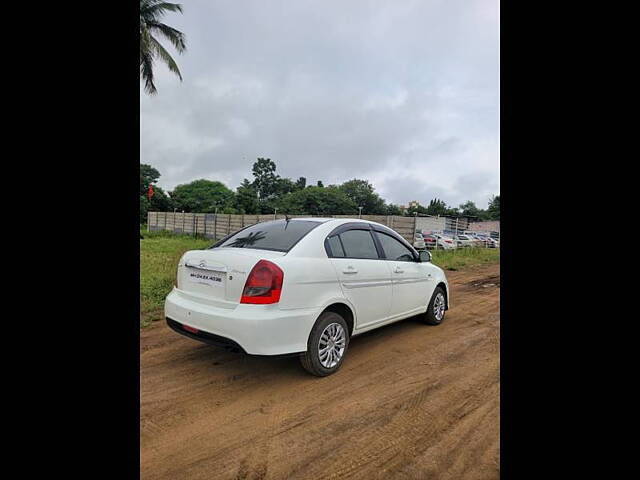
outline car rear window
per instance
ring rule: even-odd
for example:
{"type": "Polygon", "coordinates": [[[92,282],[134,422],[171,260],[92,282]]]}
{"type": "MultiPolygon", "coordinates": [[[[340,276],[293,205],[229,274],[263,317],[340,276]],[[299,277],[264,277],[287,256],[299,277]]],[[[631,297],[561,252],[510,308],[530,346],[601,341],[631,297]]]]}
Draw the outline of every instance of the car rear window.
{"type": "Polygon", "coordinates": [[[288,252],[292,247],[314,228],[318,226],[321,222],[301,220],[278,220],[268,222],[258,223],[240,231],[226,239],[221,243],[215,244],[212,248],[230,247],[235,248],[246,248],[288,252]]]}

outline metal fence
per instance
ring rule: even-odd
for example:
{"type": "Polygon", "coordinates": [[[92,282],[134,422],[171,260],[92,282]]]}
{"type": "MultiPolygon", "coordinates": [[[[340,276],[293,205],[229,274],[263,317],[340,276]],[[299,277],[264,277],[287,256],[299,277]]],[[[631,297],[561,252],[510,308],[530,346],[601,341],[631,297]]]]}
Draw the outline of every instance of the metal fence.
{"type": "MultiPolygon", "coordinates": [[[[397,232],[410,243],[418,248],[453,249],[477,246],[492,248],[499,245],[499,222],[491,227],[497,230],[488,230],[481,224],[486,222],[471,223],[467,217],[405,216],[361,215],[361,219],[372,221],[385,225],[397,232]],[[425,240],[423,247],[416,233],[423,235],[425,240]],[[480,225],[480,229],[476,229],[475,225],[480,225]],[[464,237],[474,237],[468,240],[464,237]]],[[[170,231],[176,233],[199,235],[211,238],[221,238],[247,226],[266,221],[287,218],[284,214],[249,215],[171,212],[148,212],[147,229],[151,231],[170,231]]],[[[322,217],[345,218],[356,218],[352,215],[326,215],[322,217]]],[[[314,217],[311,215],[288,215],[289,218],[314,217]]]]}

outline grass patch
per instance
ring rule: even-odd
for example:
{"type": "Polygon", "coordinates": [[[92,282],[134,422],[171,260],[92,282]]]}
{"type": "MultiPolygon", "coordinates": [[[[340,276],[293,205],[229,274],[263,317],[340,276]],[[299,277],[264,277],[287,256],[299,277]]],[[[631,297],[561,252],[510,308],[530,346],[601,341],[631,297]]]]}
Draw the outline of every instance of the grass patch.
{"type": "Polygon", "coordinates": [[[149,232],[140,230],[144,240],[140,240],[140,276],[141,326],[146,326],[161,316],[165,297],[171,290],[175,279],[178,261],[186,251],[206,248],[213,244],[213,239],[197,237],[169,232],[149,232]]]}
{"type": "Polygon", "coordinates": [[[450,270],[455,271],[467,267],[475,265],[493,263],[499,263],[500,259],[500,249],[470,248],[450,250],[432,250],[432,260],[434,264],[445,270],[450,270]]]}

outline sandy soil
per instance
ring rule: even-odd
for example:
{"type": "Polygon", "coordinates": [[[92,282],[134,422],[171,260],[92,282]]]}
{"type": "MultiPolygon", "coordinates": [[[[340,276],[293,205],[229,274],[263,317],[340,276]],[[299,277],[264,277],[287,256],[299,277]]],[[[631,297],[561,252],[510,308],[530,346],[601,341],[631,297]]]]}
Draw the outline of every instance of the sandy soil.
{"type": "Polygon", "coordinates": [[[161,322],[141,331],[141,479],[332,479],[336,478],[389,479],[490,479],[499,477],[499,264],[449,273],[452,306],[441,326],[426,326],[414,317],[354,338],[340,372],[325,378],[310,377],[301,367],[297,358],[274,359],[250,357],[224,351],[178,335],[161,322]]]}

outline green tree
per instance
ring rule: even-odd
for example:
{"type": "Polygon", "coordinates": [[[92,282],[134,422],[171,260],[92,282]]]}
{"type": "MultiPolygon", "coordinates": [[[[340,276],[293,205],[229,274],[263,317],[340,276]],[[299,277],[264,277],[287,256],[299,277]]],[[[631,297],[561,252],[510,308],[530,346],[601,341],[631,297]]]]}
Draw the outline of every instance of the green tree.
{"type": "Polygon", "coordinates": [[[322,188],[324,188],[323,182],[320,180],[318,180],[317,183],[317,187],[322,188]]]}
{"type": "Polygon", "coordinates": [[[491,197],[487,210],[488,219],[493,220],[500,220],[500,195],[496,195],[491,197]]]}
{"type": "Polygon", "coordinates": [[[276,170],[276,164],[271,159],[265,158],[258,158],[256,162],[253,165],[252,170],[254,177],[253,186],[257,193],[260,201],[267,200],[274,197],[278,190],[278,186],[280,178],[275,172],[276,170]]]}
{"type": "Polygon", "coordinates": [[[362,214],[385,214],[386,208],[384,200],[379,197],[372,184],[365,180],[353,179],[343,183],[339,188],[345,193],[345,195],[349,198],[358,206],[363,206],[362,214]]]}
{"type": "Polygon", "coordinates": [[[154,193],[149,202],[149,211],[169,211],[173,210],[174,206],[173,200],[166,194],[162,188],[154,185],[153,189],[154,193]]]}
{"type": "Polygon", "coordinates": [[[146,222],[148,211],[169,211],[173,209],[173,203],[170,197],[166,194],[162,188],[156,185],[161,175],[157,169],[147,164],[140,164],[140,191],[141,203],[140,207],[141,217],[141,223],[146,222]],[[153,195],[150,200],[148,197],[149,186],[153,185],[153,195]]]}
{"type": "Polygon", "coordinates": [[[297,181],[295,182],[296,186],[297,191],[298,190],[306,188],[306,178],[304,177],[299,177],[297,181]]]}
{"type": "Polygon", "coordinates": [[[237,187],[235,199],[235,208],[241,213],[250,214],[254,214],[258,213],[259,205],[257,193],[252,184],[248,179],[244,179],[240,186],[237,187]]]}
{"type": "Polygon", "coordinates": [[[281,209],[282,201],[289,194],[301,189],[306,185],[306,179],[302,176],[295,182],[288,178],[281,177],[276,174],[276,166],[275,162],[268,158],[258,158],[253,165],[252,170],[255,179],[251,185],[258,196],[258,205],[257,209],[259,213],[273,213],[276,208],[281,209]]]}
{"type": "Polygon", "coordinates": [[[430,200],[429,206],[425,208],[425,213],[429,215],[447,215],[449,210],[445,202],[437,198],[430,200]]]}
{"type": "Polygon", "coordinates": [[[151,166],[147,164],[140,164],[140,195],[146,195],[151,184],[155,184],[161,176],[158,170],[151,166]]]}
{"type": "Polygon", "coordinates": [[[292,192],[298,190],[297,186],[298,185],[288,178],[277,177],[275,185],[275,196],[280,197],[287,194],[292,192]]]}
{"type": "Polygon", "coordinates": [[[140,224],[141,224],[145,223],[147,219],[147,215],[149,208],[149,202],[146,196],[144,195],[140,195],[140,224]]]}
{"type": "Polygon", "coordinates": [[[280,208],[282,213],[316,215],[355,214],[358,210],[354,202],[345,195],[339,188],[333,187],[325,187],[312,186],[292,193],[286,196],[282,201],[280,208]]]}
{"type": "Polygon", "coordinates": [[[199,179],[186,184],[178,185],[170,194],[176,208],[188,212],[209,213],[214,212],[217,206],[220,212],[231,213],[235,212],[234,205],[234,193],[222,183],[218,181],[212,181],[204,179],[199,179]]]}
{"type": "Polygon", "coordinates": [[[480,211],[473,201],[468,200],[468,201],[464,203],[459,205],[460,214],[463,216],[471,216],[478,217],[480,211]]]}
{"type": "Polygon", "coordinates": [[[463,216],[475,217],[480,220],[484,220],[488,218],[486,210],[481,209],[476,206],[475,203],[469,200],[459,206],[460,215],[463,216]]]}
{"type": "Polygon", "coordinates": [[[456,207],[451,207],[447,206],[446,210],[444,215],[448,216],[452,216],[456,217],[461,215],[459,209],[456,207]]]}
{"type": "Polygon", "coordinates": [[[176,63],[169,53],[156,38],[154,35],[158,35],[171,43],[179,54],[183,53],[186,49],[185,37],[183,33],[161,22],[162,17],[168,12],[176,12],[183,13],[181,4],[170,3],[159,0],[140,0],[140,75],[145,84],[145,91],[149,94],[154,94],[158,91],[155,86],[153,70],[156,59],[161,60],[166,66],[182,80],[182,76],[176,63]]]}
{"type": "Polygon", "coordinates": [[[395,215],[400,216],[404,213],[403,212],[399,205],[394,204],[387,204],[386,207],[385,215],[395,215]]]}

